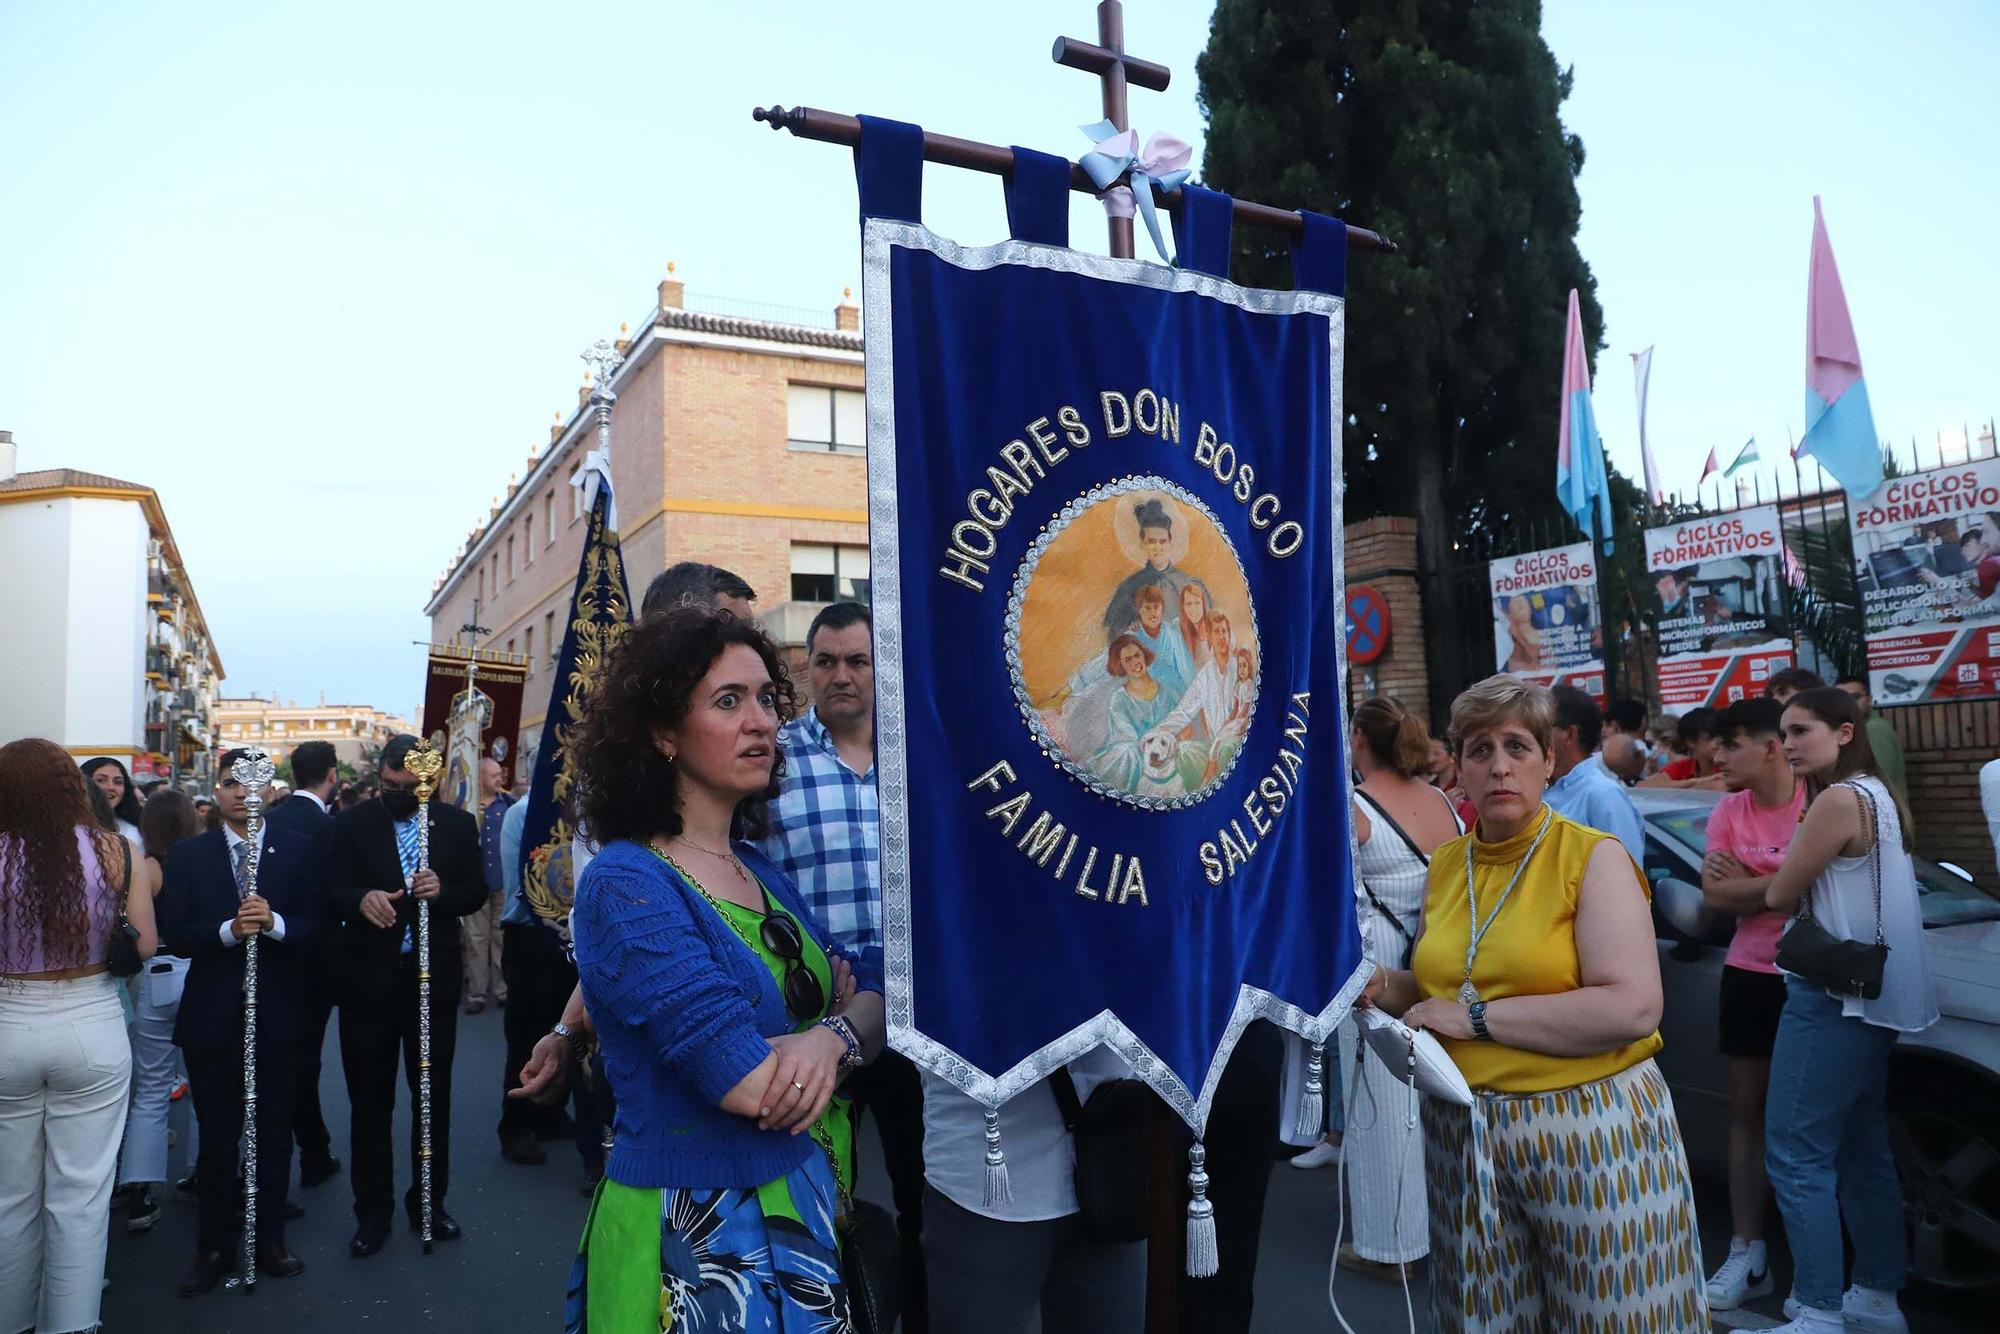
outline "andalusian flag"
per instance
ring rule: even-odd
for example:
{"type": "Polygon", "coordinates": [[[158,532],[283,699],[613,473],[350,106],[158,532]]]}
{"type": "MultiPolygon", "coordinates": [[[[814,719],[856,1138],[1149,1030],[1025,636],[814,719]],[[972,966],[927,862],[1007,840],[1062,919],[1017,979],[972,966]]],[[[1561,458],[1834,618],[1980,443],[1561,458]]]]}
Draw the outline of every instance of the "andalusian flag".
{"type": "Polygon", "coordinates": [[[1884,481],[1882,452],[1874,424],[1852,322],[1818,200],[1814,198],[1815,218],[1809,265],[1806,430],[1797,452],[1799,456],[1810,456],[1853,497],[1872,495],[1884,481]]]}
{"type": "Polygon", "coordinates": [[[1759,462],[1759,458],[1755,440],[1753,435],[1747,442],[1725,473],[1725,477],[1732,476],[1739,470],[1747,465],[1759,462]]]}

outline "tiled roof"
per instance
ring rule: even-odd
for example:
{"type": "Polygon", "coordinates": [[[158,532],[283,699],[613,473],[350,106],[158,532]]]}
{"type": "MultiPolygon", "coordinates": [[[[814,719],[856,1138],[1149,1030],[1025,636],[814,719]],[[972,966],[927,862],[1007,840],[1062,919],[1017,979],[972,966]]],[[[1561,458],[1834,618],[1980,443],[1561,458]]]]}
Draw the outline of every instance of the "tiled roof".
{"type": "Polygon", "coordinates": [[[853,351],[862,351],[862,335],[858,332],[834,330],[794,324],[712,314],[676,308],[667,308],[659,311],[656,318],[660,327],[712,334],[853,351]]]}
{"type": "Polygon", "coordinates": [[[74,487],[111,488],[144,491],[151,489],[138,484],[104,475],[66,468],[23,472],[8,480],[0,482],[0,492],[27,491],[74,487]]]}

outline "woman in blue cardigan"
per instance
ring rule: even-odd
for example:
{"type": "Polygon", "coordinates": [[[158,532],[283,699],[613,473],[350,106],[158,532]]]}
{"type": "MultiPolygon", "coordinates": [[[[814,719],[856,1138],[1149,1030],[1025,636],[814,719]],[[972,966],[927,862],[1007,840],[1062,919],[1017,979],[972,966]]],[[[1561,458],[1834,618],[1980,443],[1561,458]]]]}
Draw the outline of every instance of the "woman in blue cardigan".
{"type": "Polygon", "coordinates": [[[754,849],[784,765],[775,734],[794,692],[772,644],[757,628],[726,613],[687,605],[631,627],[608,658],[568,755],[580,791],[576,813],[603,848],[578,884],[572,922],[580,981],[617,1100],[616,1137],[572,1270],[566,1321],[571,1334],[631,1334],[632,1330],[773,1331],[783,1334],[847,1328],[836,1228],[852,1179],[852,1119],[845,1100],[834,1096],[843,1074],[880,1049],[884,1028],[879,959],[843,959],[801,902],[791,881],[754,849]]]}

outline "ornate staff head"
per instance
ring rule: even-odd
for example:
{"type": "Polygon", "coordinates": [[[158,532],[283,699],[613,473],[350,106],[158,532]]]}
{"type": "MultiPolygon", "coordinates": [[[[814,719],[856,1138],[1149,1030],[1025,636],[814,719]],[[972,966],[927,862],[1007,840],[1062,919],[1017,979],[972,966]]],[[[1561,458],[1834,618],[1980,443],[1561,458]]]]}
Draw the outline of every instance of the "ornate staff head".
{"type": "Polygon", "coordinates": [[[257,815],[263,802],[261,792],[275,780],[275,766],[268,753],[260,749],[250,749],[231,765],[231,777],[246,789],[246,799],[253,818],[257,815]]]}
{"type": "Polygon", "coordinates": [[[416,795],[420,804],[427,802],[435,787],[437,778],[443,768],[444,762],[441,754],[428,739],[423,739],[411,748],[404,760],[402,767],[417,779],[416,795]]]}

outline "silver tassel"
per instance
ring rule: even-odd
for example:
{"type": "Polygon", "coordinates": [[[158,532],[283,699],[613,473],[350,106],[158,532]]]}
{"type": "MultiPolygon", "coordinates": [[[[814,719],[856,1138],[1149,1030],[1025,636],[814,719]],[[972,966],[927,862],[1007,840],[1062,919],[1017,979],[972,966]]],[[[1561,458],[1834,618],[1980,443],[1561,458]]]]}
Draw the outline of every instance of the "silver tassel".
{"type": "Polygon", "coordinates": [[[985,1174],[983,1202],[988,1207],[1010,1203],[1013,1199],[1007,1166],[1000,1142],[999,1116],[996,1108],[985,1111],[985,1137],[986,1141],[985,1174]]]}
{"type": "Polygon", "coordinates": [[[1186,1228],[1187,1275],[1196,1278],[1213,1277],[1219,1270],[1219,1252],[1213,1205],[1205,1196],[1210,1179],[1205,1169],[1205,1148],[1197,1140],[1189,1150],[1190,1172],[1187,1179],[1192,1193],[1186,1228]]]}
{"type": "Polygon", "coordinates": [[[1310,1137],[1317,1142],[1324,1129],[1325,1105],[1323,1072],[1325,1068],[1325,1045],[1317,1042],[1309,1045],[1305,1084],[1296,1125],[1296,1137],[1310,1137]]]}

